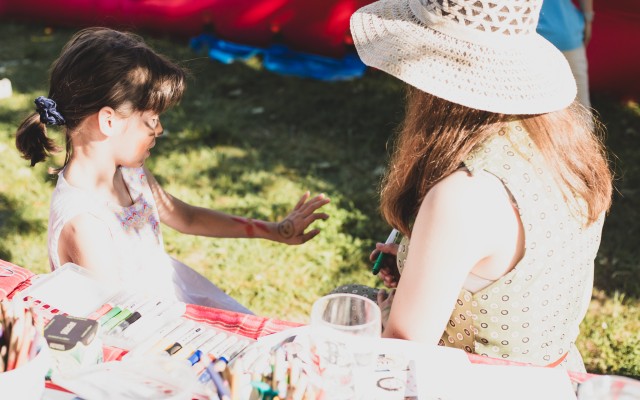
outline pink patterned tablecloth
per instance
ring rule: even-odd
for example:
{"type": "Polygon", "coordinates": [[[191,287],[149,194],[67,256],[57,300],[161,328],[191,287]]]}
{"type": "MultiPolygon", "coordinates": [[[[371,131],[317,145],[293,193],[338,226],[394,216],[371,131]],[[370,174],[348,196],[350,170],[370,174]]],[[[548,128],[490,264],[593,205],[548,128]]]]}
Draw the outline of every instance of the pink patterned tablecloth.
{"type": "MultiPolygon", "coordinates": [[[[195,321],[208,324],[216,328],[254,339],[302,325],[298,323],[254,315],[245,314],[195,305],[188,305],[184,316],[195,321]]],[[[0,259],[0,299],[6,297],[11,298],[17,293],[30,286],[30,279],[35,274],[28,270],[0,259]]],[[[471,362],[477,364],[522,366],[526,364],[467,353],[471,362]]],[[[118,348],[110,347],[104,347],[104,359],[107,361],[120,359],[127,351],[118,348]]],[[[573,382],[580,383],[598,375],[568,371],[569,376],[573,382]]]]}

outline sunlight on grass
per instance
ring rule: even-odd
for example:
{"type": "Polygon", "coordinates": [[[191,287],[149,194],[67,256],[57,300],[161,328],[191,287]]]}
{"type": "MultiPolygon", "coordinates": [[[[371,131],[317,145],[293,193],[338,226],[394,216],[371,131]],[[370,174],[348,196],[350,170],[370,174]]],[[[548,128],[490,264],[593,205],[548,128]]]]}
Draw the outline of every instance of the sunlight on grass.
{"type": "Polygon", "coordinates": [[[637,302],[626,298],[624,294],[615,292],[611,298],[601,291],[596,291],[588,314],[582,325],[582,339],[578,344],[585,358],[585,362],[589,370],[640,377],[640,372],[640,334],[640,309],[637,302]]]}

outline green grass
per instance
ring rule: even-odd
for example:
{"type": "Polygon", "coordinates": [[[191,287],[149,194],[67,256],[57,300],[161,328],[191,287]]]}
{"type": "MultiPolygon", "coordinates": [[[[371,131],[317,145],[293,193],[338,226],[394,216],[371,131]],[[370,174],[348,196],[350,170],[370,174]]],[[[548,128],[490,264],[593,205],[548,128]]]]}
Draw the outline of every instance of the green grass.
{"type": "MultiPolygon", "coordinates": [[[[163,38],[148,38],[154,47],[186,65],[192,75],[186,97],[179,106],[162,117],[167,134],[159,141],[148,164],[166,190],[187,202],[249,217],[271,220],[281,219],[305,190],[327,193],[333,201],[325,208],[332,218],[317,224],[323,231],[316,239],[301,246],[287,246],[260,240],[212,239],[182,235],[164,227],[166,250],[199,271],[260,315],[303,322],[307,321],[312,301],[340,284],[354,281],[374,285],[377,281],[369,274],[367,257],[374,243],[387,236],[388,228],[379,216],[377,188],[388,157],[387,144],[402,115],[403,93],[399,82],[381,73],[369,72],[365,78],[347,82],[329,83],[275,75],[261,70],[258,63],[221,65],[191,51],[185,43],[163,38]]],[[[594,102],[608,128],[608,145],[613,152],[618,181],[614,205],[606,222],[596,270],[596,292],[578,344],[590,371],[640,376],[639,272],[640,154],[640,106],[594,96],[594,102]]],[[[0,101],[0,257],[39,273],[48,271],[46,239],[49,200],[54,183],[46,169],[61,162],[60,157],[31,169],[18,155],[12,138],[18,124],[32,109],[33,99],[47,91],[47,69],[73,31],[62,29],[45,36],[43,27],[4,23],[0,27],[0,45],[0,77],[12,80],[14,96],[0,101]]]]}

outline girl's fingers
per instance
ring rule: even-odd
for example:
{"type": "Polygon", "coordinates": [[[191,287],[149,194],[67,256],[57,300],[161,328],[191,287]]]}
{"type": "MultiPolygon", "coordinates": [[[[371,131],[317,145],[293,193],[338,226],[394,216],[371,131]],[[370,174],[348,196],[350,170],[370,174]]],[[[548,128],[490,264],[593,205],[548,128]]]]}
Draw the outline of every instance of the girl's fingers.
{"type": "Polygon", "coordinates": [[[377,294],[377,303],[380,304],[384,302],[387,299],[388,295],[387,291],[384,289],[380,289],[377,294]]]}
{"type": "Polygon", "coordinates": [[[320,230],[319,229],[315,229],[306,233],[301,236],[301,240],[302,240],[300,244],[304,243],[310,240],[314,237],[319,234],[320,230]]]}
{"type": "Polygon", "coordinates": [[[303,194],[298,202],[294,208],[294,210],[298,210],[304,205],[306,201],[309,197],[310,196],[310,192],[308,191],[303,194]]]}
{"type": "Polygon", "coordinates": [[[325,213],[314,213],[316,214],[312,214],[304,219],[303,221],[306,227],[307,226],[308,226],[315,221],[319,219],[325,220],[329,218],[329,215],[325,213]]]}
{"type": "Polygon", "coordinates": [[[299,208],[295,209],[301,212],[311,213],[321,207],[330,202],[330,199],[326,198],[323,194],[317,196],[312,199],[307,201],[303,204],[301,204],[299,208]]]}

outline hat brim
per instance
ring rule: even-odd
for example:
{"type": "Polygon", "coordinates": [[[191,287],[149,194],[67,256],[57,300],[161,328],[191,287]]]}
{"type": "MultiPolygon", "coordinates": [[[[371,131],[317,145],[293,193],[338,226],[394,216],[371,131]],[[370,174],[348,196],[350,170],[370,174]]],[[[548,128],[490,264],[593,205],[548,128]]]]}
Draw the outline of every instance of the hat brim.
{"type": "Polygon", "coordinates": [[[425,25],[414,16],[409,5],[409,0],[381,0],[363,7],[351,16],[351,31],[358,54],[365,64],[384,71],[423,91],[452,102],[476,109],[505,114],[539,114],[560,110],[572,103],[576,96],[576,83],[566,58],[549,42],[537,33],[525,35],[513,39],[510,46],[495,46],[473,43],[446,35],[425,25]]]}

